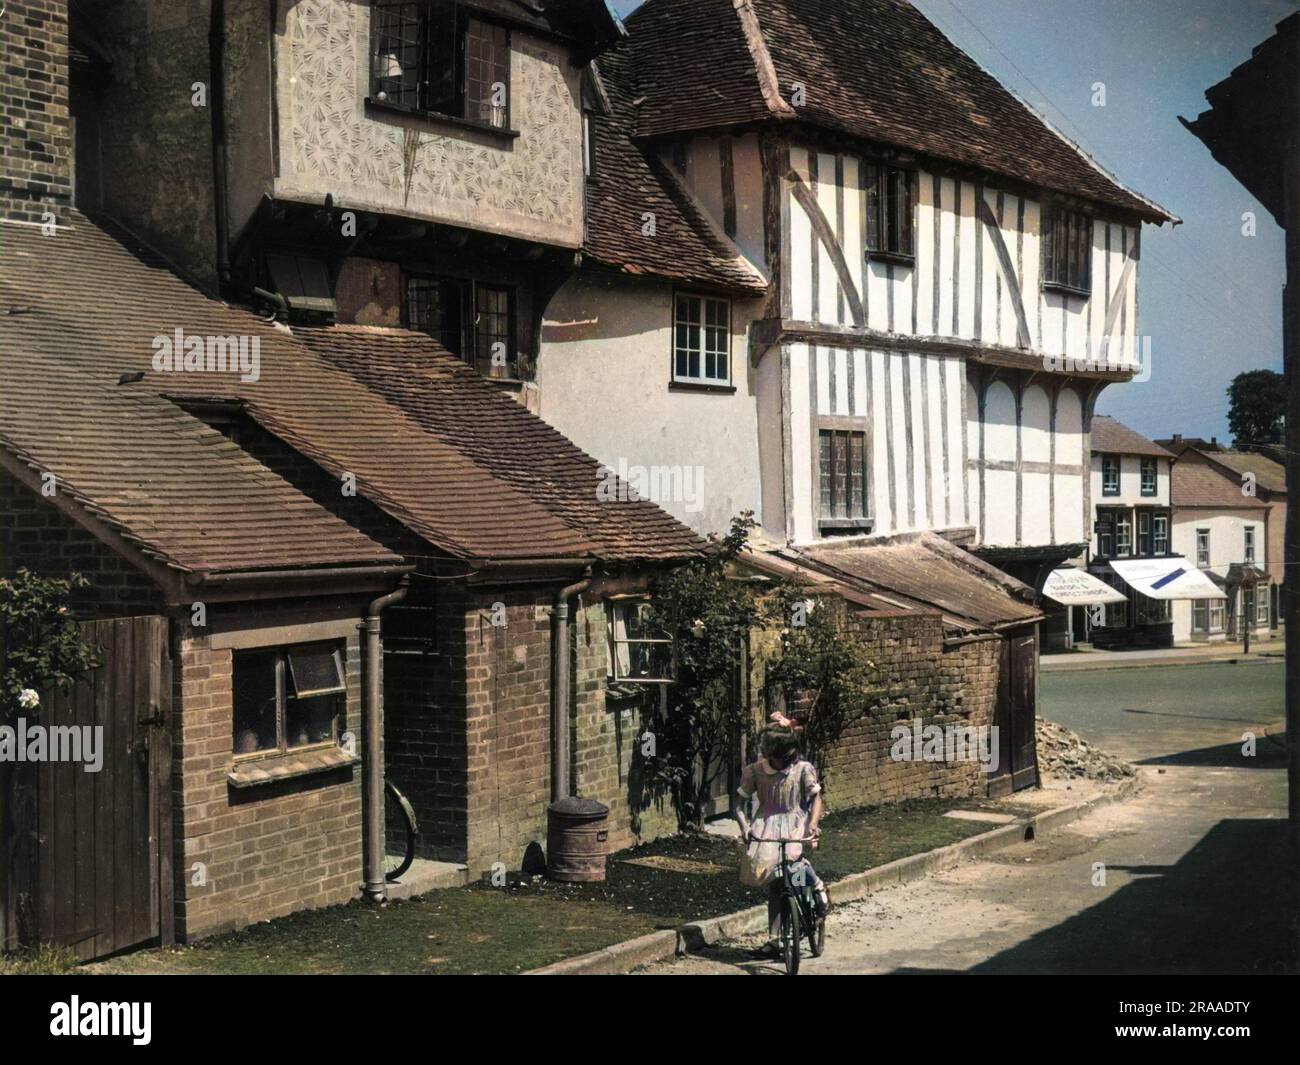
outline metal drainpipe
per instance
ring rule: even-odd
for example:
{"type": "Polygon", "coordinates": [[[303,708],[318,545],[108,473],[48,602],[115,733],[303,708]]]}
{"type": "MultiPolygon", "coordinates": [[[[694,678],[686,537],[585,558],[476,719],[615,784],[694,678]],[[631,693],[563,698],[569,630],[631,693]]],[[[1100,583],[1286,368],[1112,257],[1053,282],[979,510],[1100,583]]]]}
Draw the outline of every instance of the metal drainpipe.
{"type": "Polygon", "coordinates": [[[570,770],[568,735],[569,731],[569,599],[587,589],[591,583],[591,571],[588,567],[583,580],[561,588],[555,596],[552,618],[552,702],[551,711],[552,752],[551,795],[552,803],[568,797],[570,770]]]}
{"type": "Polygon", "coordinates": [[[366,641],[366,677],[364,715],[363,760],[365,839],[364,872],[364,895],[372,902],[381,903],[386,900],[386,880],[384,872],[384,791],[383,710],[380,681],[382,658],[380,615],[385,608],[405,598],[409,579],[404,577],[396,590],[371,602],[367,608],[364,626],[366,641]]]}

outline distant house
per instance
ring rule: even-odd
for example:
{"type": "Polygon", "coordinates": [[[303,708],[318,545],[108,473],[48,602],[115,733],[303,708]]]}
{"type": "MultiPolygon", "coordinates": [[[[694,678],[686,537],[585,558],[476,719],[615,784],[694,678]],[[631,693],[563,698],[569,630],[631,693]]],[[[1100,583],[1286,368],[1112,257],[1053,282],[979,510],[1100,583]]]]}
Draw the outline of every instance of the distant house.
{"type": "Polygon", "coordinates": [[[1123,594],[1122,600],[1075,611],[1076,633],[1097,647],[1166,647],[1174,643],[1173,617],[1175,602],[1165,597],[1145,594],[1122,575],[1134,560],[1176,569],[1174,540],[1171,504],[1171,469],[1174,457],[1165,449],[1112,418],[1095,415],[1091,428],[1091,497],[1095,508],[1087,571],[1123,594]]]}
{"type": "Polygon", "coordinates": [[[1245,453],[1186,449],[1174,463],[1172,492],[1174,548],[1211,579],[1223,595],[1222,599],[1200,599],[1174,604],[1174,639],[1200,641],[1240,640],[1248,626],[1255,638],[1265,638],[1276,625],[1276,576],[1284,572],[1272,553],[1283,534],[1273,528],[1284,524],[1285,483],[1278,465],[1260,456],[1245,453]]]}

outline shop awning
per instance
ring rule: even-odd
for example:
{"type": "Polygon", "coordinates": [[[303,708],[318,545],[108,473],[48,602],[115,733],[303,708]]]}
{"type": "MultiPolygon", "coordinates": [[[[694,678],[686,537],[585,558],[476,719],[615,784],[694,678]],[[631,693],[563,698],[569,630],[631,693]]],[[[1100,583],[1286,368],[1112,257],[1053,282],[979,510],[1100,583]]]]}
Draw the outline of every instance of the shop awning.
{"type": "Polygon", "coordinates": [[[1226,595],[1205,572],[1198,569],[1181,556],[1172,556],[1167,558],[1111,561],[1111,568],[1134,589],[1149,598],[1168,600],[1225,599],[1226,595]]]}
{"type": "Polygon", "coordinates": [[[1127,598],[1124,593],[1117,590],[1096,577],[1077,567],[1062,567],[1052,571],[1043,586],[1043,595],[1065,606],[1080,606],[1126,602],[1127,598]]]}

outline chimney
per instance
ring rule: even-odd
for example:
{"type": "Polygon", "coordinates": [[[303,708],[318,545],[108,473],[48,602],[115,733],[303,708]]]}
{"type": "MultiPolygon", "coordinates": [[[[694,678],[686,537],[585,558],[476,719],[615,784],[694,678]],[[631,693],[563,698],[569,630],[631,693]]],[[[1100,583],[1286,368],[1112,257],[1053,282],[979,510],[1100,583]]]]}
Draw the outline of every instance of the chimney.
{"type": "Polygon", "coordinates": [[[1172,441],[1176,446],[1182,443],[1182,438],[1181,434],[1174,433],[1172,437],[1172,441]]]}
{"type": "Polygon", "coordinates": [[[31,223],[66,222],[72,199],[72,143],[69,113],[68,50],[68,5],[66,0],[7,0],[0,9],[0,97],[0,219],[31,223]]]}

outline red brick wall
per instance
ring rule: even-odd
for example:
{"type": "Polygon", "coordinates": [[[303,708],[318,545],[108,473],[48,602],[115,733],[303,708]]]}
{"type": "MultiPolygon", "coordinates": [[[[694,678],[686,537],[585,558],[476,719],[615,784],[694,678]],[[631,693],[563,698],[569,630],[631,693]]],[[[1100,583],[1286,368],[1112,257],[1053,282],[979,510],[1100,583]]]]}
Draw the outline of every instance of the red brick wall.
{"type": "Polygon", "coordinates": [[[76,571],[90,579],[90,587],[75,593],[72,602],[77,615],[85,618],[144,615],[163,612],[159,590],[143,572],[57,509],[55,505],[0,469],[0,574],[12,574],[21,567],[45,577],[66,578],[76,571]]]}
{"type": "MultiPolygon", "coordinates": [[[[210,648],[211,638],[190,633],[182,642],[174,666],[177,708],[174,732],[173,808],[177,853],[175,868],[177,936],[191,940],[305,909],[342,903],[358,896],[362,880],[362,774],[359,766],[236,790],[227,781],[233,762],[232,719],[232,650],[210,648]]],[[[361,650],[359,636],[347,638],[345,715],[338,728],[357,737],[356,750],[359,755],[363,744],[361,705],[361,650]]]]}

